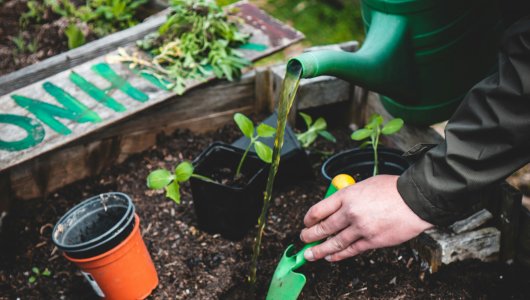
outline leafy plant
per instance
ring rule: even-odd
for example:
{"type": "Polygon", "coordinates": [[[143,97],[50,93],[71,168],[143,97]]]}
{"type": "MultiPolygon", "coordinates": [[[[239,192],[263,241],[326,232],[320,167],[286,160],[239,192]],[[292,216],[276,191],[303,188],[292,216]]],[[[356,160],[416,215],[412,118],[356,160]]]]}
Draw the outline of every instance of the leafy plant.
{"type": "Polygon", "coordinates": [[[129,54],[124,50],[119,51],[119,55],[109,57],[109,62],[120,62],[129,63],[131,68],[137,68],[146,73],[154,75],[159,81],[178,94],[182,94],[186,87],[186,81],[194,79],[203,80],[212,74],[219,78],[226,77],[229,81],[240,76],[242,68],[250,64],[235,48],[248,41],[249,35],[239,32],[237,25],[237,20],[226,13],[213,1],[201,0],[170,0],[172,12],[157,33],[149,35],[138,43],[139,48],[149,52],[152,57],[141,57],[140,53],[136,52],[129,54]]]}
{"type": "Polygon", "coordinates": [[[173,173],[166,169],[158,169],[150,173],[147,178],[147,184],[148,188],[153,189],[166,189],[166,197],[172,199],[175,203],[180,204],[181,199],[180,192],[180,184],[187,181],[192,177],[206,181],[214,182],[213,180],[202,175],[194,174],[194,168],[191,162],[187,161],[183,161],[175,167],[175,169],[173,173]]]}
{"type": "Polygon", "coordinates": [[[29,0],[26,5],[28,10],[20,15],[19,22],[22,28],[26,28],[30,21],[35,20],[33,21],[40,22],[42,19],[42,17],[46,11],[46,6],[42,3],[35,0],[29,0]]]}
{"type": "Polygon", "coordinates": [[[71,24],[65,29],[65,33],[67,37],[68,41],[68,45],[69,49],[73,49],[85,44],[85,37],[82,32],[77,25],[73,24],[71,24]]]}
{"type": "Polygon", "coordinates": [[[254,146],[254,149],[261,160],[267,163],[272,163],[272,150],[270,147],[258,140],[261,137],[271,137],[275,134],[276,130],[275,128],[263,123],[261,124],[255,129],[253,122],[249,118],[239,112],[234,115],[234,120],[237,125],[245,137],[249,138],[250,141],[237,167],[235,176],[237,179],[240,175],[241,169],[247,155],[252,146],[254,146]]]}
{"type": "Polygon", "coordinates": [[[29,42],[27,42],[22,34],[19,34],[19,35],[15,37],[11,37],[11,40],[15,46],[18,53],[32,53],[36,52],[38,45],[38,41],[36,40],[32,40],[29,42]]]}
{"type": "Polygon", "coordinates": [[[51,273],[49,269],[47,268],[46,268],[41,272],[38,267],[33,267],[31,271],[32,271],[33,274],[28,278],[28,283],[32,284],[36,282],[39,277],[43,276],[47,277],[51,276],[51,273]]]}
{"type": "Polygon", "coordinates": [[[327,140],[335,143],[336,139],[331,133],[327,131],[327,123],[324,118],[320,117],[314,122],[311,116],[307,114],[300,112],[299,114],[303,119],[308,129],[304,132],[296,134],[297,139],[301,144],[303,148],[308,148],[316,139],[319,135],[327,140]]]}
{"type": "Polygon", "coordinates": [[[69,47],[71,49],[83,44],[86,38],[82,33],[78,26],[79,22],[84,23],[98,36],[103,36],[135,25],[139,22],[135,16],[138,8],[147,2],[147,0],[87,0],[84,5],[76,6],[71,0],[45,0],[45,5],[50,8],[57,14],[66,18],[69,24],[65,33],[67,35],[69,47]]]}
{"type": "Polygon", "coordinates": [[[397,132],[402,128],[404,123],[402,119],[398,118],[393,119],[389,121],[383,125],[384,121],[382,115],[375,114],[371,116],[369,122],[365,126],[365,127],[357,130],[352,133],[351,137],[353,140],[360,141],[365,139],[370,138],[370,140],[365,142],[360,146],[361,148],[370,145],[372,146],[374,154],[374,163],[373,176],[378,175],[378,152],[377,152],[380,136],[381,134],[385,135],[389,135],[393,134],[397,132]]]}

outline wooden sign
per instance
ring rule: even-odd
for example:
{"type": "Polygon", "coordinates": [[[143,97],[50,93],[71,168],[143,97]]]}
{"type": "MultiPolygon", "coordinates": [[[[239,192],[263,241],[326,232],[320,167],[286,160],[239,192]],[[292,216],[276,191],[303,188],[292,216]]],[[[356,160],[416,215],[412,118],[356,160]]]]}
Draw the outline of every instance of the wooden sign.
{"type": "MultiPolygon", "coordinates": [[[[101,56],[82,64],[0,97],[0,172],[67,144],[91,133],[97,131],[126,118],[131,118],[139,112],[175,96],[173,92],[166,90],[149,77],[140,75],[130,70],[126,65],[106,63],[105,56],[101,56]]],[[[248,60],[255,60],[280,50],[302,39],[303,35],[273,19],[251,4],[242,2],[235,5],[242,20],[242,31],[251,33],[251,41],[240,49],[248,60]]],[[[203,81],[193,80],[186,83],[187,90],[200,85],[203,81]]]]}

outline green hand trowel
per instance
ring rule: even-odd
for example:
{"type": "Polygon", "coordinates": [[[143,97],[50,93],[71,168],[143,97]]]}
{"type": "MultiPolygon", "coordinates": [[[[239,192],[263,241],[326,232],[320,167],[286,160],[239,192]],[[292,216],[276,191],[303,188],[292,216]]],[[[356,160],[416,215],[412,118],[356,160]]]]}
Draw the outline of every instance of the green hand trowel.
{"type": "MultiPolygon", "coordinates": [[[[269,300],[293,300],[297,299],[303,288],[306,282],[306,278],[303,274],[294,272],[300,267],[306,263],[306,259],[304,257],[305,250],[321,243],[323,241],[319,241],[307,244],[297,253],[293,255],[294,249],[294,245],[289,245],[278,264],[273,276],[266,299],[269,300]]],[[[355,183],[355,181],[351,176],[344,174],[340,174],[334,177],[326,193],[325,198],[331,195],[340,189],[355,183]]]]}

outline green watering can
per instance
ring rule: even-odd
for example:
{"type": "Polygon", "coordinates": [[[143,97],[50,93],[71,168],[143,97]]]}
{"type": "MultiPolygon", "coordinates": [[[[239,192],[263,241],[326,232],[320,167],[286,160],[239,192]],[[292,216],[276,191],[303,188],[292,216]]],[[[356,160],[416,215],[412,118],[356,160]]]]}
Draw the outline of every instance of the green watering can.
{"type": "Polygon", "coordinates": [[[385,108],[394,116],[403,118],[406,122],[421,125],[429,125],[449,118],[458,106],[466,92],[475,84],[495,70],[498,44],[502,30],[498,0],[361,0],[361,6],[363,19],[367,34],[362,47],[355,53],[325,50],[305,53],[288,61],[288,68],[294,65],[302,68],[302,78],[310,78],[322,75],[335,76],[381,94],[381,100],[385,108]]]}
{"type": "MultiPolygon", "coordinates": [[[[290,245],[285,251],[273,275],[266,299],[269,300],[292,300],[297,299],[306,282],[306,277],[302,274],[294,271],[299,268],[307,262],[303,255],[305,250],[321,243],[323,241],[319,241],[308,244],[306,244],[300,251],[293,255],[294,249],[294,245],[290,245]]],[[[351,176],[344,174],[340,174],[334,177],[326,193],[325,198],[327,198],[338,190],[355,183],[355,181],[351,176]]]]}

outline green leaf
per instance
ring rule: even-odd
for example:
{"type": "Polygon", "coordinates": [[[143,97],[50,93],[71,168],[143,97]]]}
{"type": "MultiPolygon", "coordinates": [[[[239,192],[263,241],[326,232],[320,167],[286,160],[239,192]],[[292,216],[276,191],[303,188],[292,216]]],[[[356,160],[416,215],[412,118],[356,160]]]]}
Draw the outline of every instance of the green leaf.
{"type": "Polygon", "coordinates": [[[308,131],[302,139],[302,147],[305,148],[309,147],[316,139],[318,136],[317,132],[313,131],[308,131]]]}
{"type": "Polygon", "coordinates": [[[181,201],[180,196],[180,186],[177,181],[173,181],[171,184],[166,187],[166,197],[167,197],[173,200],[175,203],[180,204],[181,201]]]}
{"type": "Polygon", "coordinates": [[[313,121],[312,122],[312,117],[309,115],[302,112],[300,112],[299,115],[303,118],[306,125],[308,129],[309,129],[313,121]]]}
{"type": "Polygon", "coordinates": [[[73,49],[85,44],[85,38],[81,30],[74,24],[69,24],[65,30],[65,33],[67,37],[68,41],[68,45],[69,49],[73,49]]]}
{"type": "Polygon", "coordinates": [[[254,147],[259,158],[263,161],[267,163],[271,163],[272,161],[272,154],[273,152],[271,148],[263,143],[259,141],[256,141],[254,145],[254,147]]]}
{"type": "Polygon", "coordinates": [[[253,138],[252,137],[254,133],[254,126],[252,122],[249,118],[244,115],[240,113],[236,113],[234,116],[234,120],[244,135],[249,138],[253,138]]]}
{"type": "Polygon", "coordinates": [[[32,284],[36,282],[36,277],[34,276],[30,276],[28,280],[29,283],[32,284]]]}
{"type": "Polygon", "coordinates": [[[187,161],[182,161],[175,169],[175,178],[177,182],[184,182],[188,180],[194,172],[194,168],[191,162],[187,161]]]}
{"type": "Polygon", "coordinates": [[[40,270],[36,267],[34,267],[31,269],[34,274],[39,275],[40,274],[40,270]]]}
{"type": "Polygon", "coordinates": [[[351,139],[359,141],[364,139],[370,137],[373,131],[371,129],[361,128],[363,129],[359,129],[353,132],[351,136],[351,139]]]}
{"type": "Polygon", "coordinates": [[[327,140],[332,142],[335,143],[336,143],[336,138],[329,132],[325,130],[322,130],[318,132],[318,134],[327,140]]]}
{"type": "Polygon", "coordinates": [[[157,169],[149,174],[147,178],[147,187],[151,189],[161,189],[165,187],[172,181],[175,179],[175,176],[171,174],[171,172],[165,169],[157,169]]]}
{"type": "Polygon", "coordinates": [[[361,149],[363,149],[367,147],[367,146],[372,144],[372,142],[370,141],[366,141],[362,143],[359,147],[361,149]]]}
{"type": "Polygon", "coordinates": [[[381,125],[384,121],[383,117],[381,115],[377,114],[373,114],[370,118],[370,122],[369,123],[373,125],[373,129],[374,128],[381,125]]]}
{"type": "Polygon", "coordinates": [[[385,135],[389,135],[395,133],[400,130],[403,126],[404,122],[403,120],[399,118],[395,118],[386,123],[382,129],[382,133],[385,135]]]}
{"type": "Polygon", "coordinates": [[[257,133],[259,137],[270,137],[274,135],[276,131],[276,128],[273,127],[263,123],[257,127],[257,133]]]}
{"type": "Polygon", "coordinates": [[[327,124],[324,118],[320,117],[315,122],[312,127],[317,131],[325,130],[327,128],[327,124]]]}
{"type": "Polygon", "coordinates": [[[47,268],[45,268],[45,269],[42,273],[43,276],[49,276],[51,275],[51,271],[47,268]]]}

